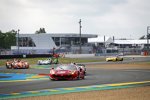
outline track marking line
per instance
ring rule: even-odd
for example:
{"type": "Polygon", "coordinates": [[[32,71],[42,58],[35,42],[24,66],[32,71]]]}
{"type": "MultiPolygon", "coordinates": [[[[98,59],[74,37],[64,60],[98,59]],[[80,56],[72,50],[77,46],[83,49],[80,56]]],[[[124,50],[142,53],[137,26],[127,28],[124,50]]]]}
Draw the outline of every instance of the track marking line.
{"type": "Polygon", "coordinates": [[[51,92],[58,92],[60,90],[50,89],[48,90],[51,92]]]}
{"type": "Polygon", "coordinates": [[[75,88],[62,88],[65,90],[75,90],[75,88]]]}
{"type": "Polygon", "coordinates": [[[149,83],[150,81],[144,81],[140,82],[130,82],[124,83],[112,84],[108,84],[108,86],[119,86],[128,85],[141,84],[145,83],[149,83]]]}
{"type": "Polygon", "coordinates": [[[6,76],[4,78],[0,78],[0,82],[24,82],[31,81],[40,80],[44,80],[49,79],[48,76],[41,75],[37,74],[28,74],[14,73],[0,73],[0,76],[6,76]]]}
{"type": "Polygon", "coordinates": [[[39,91],[28,91],[28,92],[33,94],[41,92],[39,91]]]}
{"type": "Polygon", "coordinates": [[[138,72],[150,72],[150,70],[123,70],[125,71],[138,72]]]}
{"type": "Polygon", "coordinates": [[[11,93],[11,95],[20,95],[20,93],[11,93]]]}
{"type": "Polygon", "coordinates": [[[116,89],[129,88],[134,87],[147,86],[145,85],[149,86],[150,85],[150,81],[142,81],[140,82],[129,82],[123,83],[107,84],[97,85],[87,86],[75,87],[65,88],[61,88],[47,89],[36,91],[29,91],[18,93],[2,94],[0,94],[0,99],[5,99],[20,98],[24,97],[37,96],[43,96],[47,95],[60,94],[68,93],[79,92],[89,91],[104,90],[116,89]]]}
{"type": "Polygon", "coordinates": [[[79,88],[83,89],[81,88],[85,89],[90,87],[87,86],[83,86],[81,87],[77,87],[79,88]]]}

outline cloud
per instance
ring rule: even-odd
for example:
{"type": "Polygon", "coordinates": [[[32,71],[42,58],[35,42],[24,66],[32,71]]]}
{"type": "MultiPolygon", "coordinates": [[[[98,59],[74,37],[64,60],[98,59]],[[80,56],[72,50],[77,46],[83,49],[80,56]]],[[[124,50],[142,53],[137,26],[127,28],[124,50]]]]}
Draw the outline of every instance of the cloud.
{"type": "Polygon", "coordinates": [[[150,1],[148,0],[113,0],[1,0],[0,3],[0,30],[4,31],[8,31],[12,29],[20,29],[22,33],[33,33],[41,27],[45,28],[47,32],[62,33],[78,33],[79,31],[79,25],[78,23],[79,19],[82,19],[82,33],[103,35],[121,37],[126,37],[135,36],[132,38],[137,38],[141,36],[142,35],[146,34],[146,27],[149,25],[150,21],[149,19],[150,15],[149,11],[150,7],[149,5],[150,1]]]}
{"type": "Polygon", "coordinates": [[[95,23],[97,23],[97,26],[90,29],[94,29],[91,32],[95,30],[99,30],[100,31],[99,34],[102,35],[116,36],[117,38],[124,37],[133,38],[137,38],[141,36],[146,34],[146,28],[150,22],[150,20],[148,20],[148,16],[150,16],[148,9],[150,9],[149,4],[148,6],[149,2],[150,1],[146,0],[142,1],[138,0],[133,1],[129,0],[127,3],[121,4],[116,5],[112,7],[111,12],[108,13],[102,16],[97,16],[97,18],[96,18],[91,21],[92,23],[91,27],[94,26],[95,23]]]}

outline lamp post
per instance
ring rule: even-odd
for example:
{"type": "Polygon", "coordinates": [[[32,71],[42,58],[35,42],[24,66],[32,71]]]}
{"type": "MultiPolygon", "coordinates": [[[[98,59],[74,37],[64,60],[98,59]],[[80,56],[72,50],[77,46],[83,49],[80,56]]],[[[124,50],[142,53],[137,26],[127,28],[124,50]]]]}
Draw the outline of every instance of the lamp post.
{"type": "Polygon", "coordinates": [[[18,51],[18,55],[20,53],[19,50],[19,32],[20,30],[18,28],[17,35],[18,35],[17,38],[17,43],[18,51]]]}
{"type": "Polygon", "coordinates": [[[79,21],[79,34],[80,38],[79,41],[80,43],[79,46],[80,44],[79,48],[79,52],[81,55],[81,27],[82,29],[81,22],[81,18],[79,21]]]}
{"type": "Polygon", "coordinates": [[[149,36],[150,26],[147,26],[147,50],[149,53],[149,36]]]}

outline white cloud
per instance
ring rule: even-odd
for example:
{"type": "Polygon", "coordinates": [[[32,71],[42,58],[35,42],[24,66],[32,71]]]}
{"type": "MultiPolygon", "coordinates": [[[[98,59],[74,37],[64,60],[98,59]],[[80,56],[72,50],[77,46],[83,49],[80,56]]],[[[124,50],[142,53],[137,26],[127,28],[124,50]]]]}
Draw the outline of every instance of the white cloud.
{"type": "Polygon", "coordinates": [[[20,29],[22,33],[33,33],[41,27],[45,28],[47,32],[62,33],[66,32],[69,33],[78,33],[79,31],[79,26],[78,22],[81,17],[82,21],[82,27],[83,25],[82,32],[84,33],[91,34],[95,34],[111,36],[115,35],[117,37],[128,37],[132,36],[133,38],[137,38],[141,36],[142,35],[146,34],[146,28],[150,23],[150,19],[149,21],[150,15],[149,11],[150,7],[149,5],[150,1],[148,0],[94,0],[1,0],[0,3],[0,30],[4,31],[8,31],[12,29],[20,29]]]}

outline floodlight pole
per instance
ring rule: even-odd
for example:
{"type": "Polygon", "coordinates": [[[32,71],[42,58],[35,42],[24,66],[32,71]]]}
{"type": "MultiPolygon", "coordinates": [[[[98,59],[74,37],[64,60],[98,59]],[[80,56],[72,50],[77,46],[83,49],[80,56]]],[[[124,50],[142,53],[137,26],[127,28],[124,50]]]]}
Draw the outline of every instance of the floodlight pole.
{"type": "Polygon", "coordinates": [[[19,32],[20,30],[18,28],[17,35],[18,35],[17,38],[17,43],[18,51],[18,55],[20,53],[19,50],[19,32]]]}
{"type": "Polygon", "coordinates": [[[147,50],[149,53],[149,36],[150,26],[147,26],[147,50]]]}
{"type": "Polygon", "coordinates": [[[82,29],[81,22],[81,18],[79,21],[79,34],[80,36],[79,43],[80,41],[79,46],[80,44],[79,52],[81,55],[81,27],[82,29]]]}

